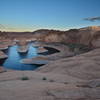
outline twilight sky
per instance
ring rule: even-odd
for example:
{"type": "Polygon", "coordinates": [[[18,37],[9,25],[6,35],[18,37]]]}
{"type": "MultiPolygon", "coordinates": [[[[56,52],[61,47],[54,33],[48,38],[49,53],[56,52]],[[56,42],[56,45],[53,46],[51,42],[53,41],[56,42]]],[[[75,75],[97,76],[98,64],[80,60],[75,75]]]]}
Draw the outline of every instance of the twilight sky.
{"type": "Polygon", "coordinates": [[[44,29],[48,28],[49,29],[53,29],[66,30],[72,28],[76,28],[89,26],[94,25],[99,25],[100,27],[100,20],[90,21],[86,20],[82,20],[85,18],[98,17],[100,17],[100,0],[0,0],[0,30],[5,31],[33,31],[35,30],[44,28],[44,29]]]}

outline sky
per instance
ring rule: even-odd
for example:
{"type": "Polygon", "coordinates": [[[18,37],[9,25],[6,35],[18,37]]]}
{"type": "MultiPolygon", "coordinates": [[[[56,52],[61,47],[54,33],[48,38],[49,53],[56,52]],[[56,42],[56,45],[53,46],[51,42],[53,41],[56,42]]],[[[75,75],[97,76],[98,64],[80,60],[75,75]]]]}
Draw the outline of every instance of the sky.
{"type": "Polygon", "coordinates": [[[61,30],[65,30],[73,28],[77,28],[89,26],[93,26],[95,25],[100,26],[100,20],[91,21],[85,20],[84,19],[84,18],[93,17],[100,17],[100,0],[0,0],[0,30],[3,31],[33,31],[39,29],[52,29],[61,30]]]}

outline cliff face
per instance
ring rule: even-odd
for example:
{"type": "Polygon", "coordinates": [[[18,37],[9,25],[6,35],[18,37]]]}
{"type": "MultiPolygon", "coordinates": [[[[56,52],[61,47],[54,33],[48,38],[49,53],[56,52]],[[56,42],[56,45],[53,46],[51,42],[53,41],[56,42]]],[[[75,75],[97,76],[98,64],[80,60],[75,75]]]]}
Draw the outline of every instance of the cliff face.
{"type": "Polygon", "coordinates": [[[0,40],[11,40],[16,39],[21,40],[24,39],[22,40],[26,39],[30,39],[33,38],[33,33],[31,32],[1,32],[0,30],[0,40]]]}
{"type": "Polygon", "coordinates": [[[80,28],[80,30],[85,30],[96,31],[100,31],[100,26],[90,26],[88,27],[80,28]]]}
{"type": "Polygon", "coordinates": [[[60,40],[58,39],[60,34],[63,32],[62,31],[52,30],[45,29],[41,29],[33,32],[35,38],[39,39],[38,40],[51,42],[54,41],[55,42],[60,40]]]}
{"type": "Polygon", "coordinates": [[[66,31],[62,31],[48,30],[49,31],[42,30],[42,34],[40,30],[39,29],[39,34],[35,34],[38,36],[38,40],[48,42],[58,42],[73,43],[77,43],[91,46],[96,47],[100,47],[100,27],[92,26],[93,27],[89,27],[78,29],[73,29],[66,31]]]}
{"type": "Polygon", "coordinates": [[[73,29],[66,31],[50,30],[46,29],[42,29],[32,32],[0,32],[0,40],[9,40],[7,39],[14,40],[12,39],[25,40],[30,39],[30,40],[34,38],[35,38],[40,41],[51,42],[58,42],[71,43],[75,43],[87,45],[94,47],[100,47],[100,26],[90,26],[92,27],[88,27],[77,29],[73,29]]]}

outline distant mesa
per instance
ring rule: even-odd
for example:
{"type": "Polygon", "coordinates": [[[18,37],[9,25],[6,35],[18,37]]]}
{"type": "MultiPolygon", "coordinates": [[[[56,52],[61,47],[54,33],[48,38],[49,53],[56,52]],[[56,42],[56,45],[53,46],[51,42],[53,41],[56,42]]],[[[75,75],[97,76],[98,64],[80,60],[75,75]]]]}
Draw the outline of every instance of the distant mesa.
{"type": "MultiPolygon", "coordinates": [[[[23,41],[21,40],[27,40],[31,42],[39,41],[42,42],[53,42],[68,43],[75,43],[87,45],[93,47],[99,47],[99,40],[100,34],[99,36],[100,32],[100,26],[88,26],[90,27],[85,27],[78,29],[72,29],[65,31],[55,30],[43,29],[37,30],[33,32],[0,32],[0,37],[1,35],[0,40],[6,39],[15,40],[23,41]]],[[[37,47],[38,47],[38,44],[32,46],[37,47]]]]}
{"type": "Polygon", "coordinates": [[[100,30],[100,26],[91,26],[82,28],[80,29],[89,30],[94,31],[92,30],[99,31],[100,30]]]}

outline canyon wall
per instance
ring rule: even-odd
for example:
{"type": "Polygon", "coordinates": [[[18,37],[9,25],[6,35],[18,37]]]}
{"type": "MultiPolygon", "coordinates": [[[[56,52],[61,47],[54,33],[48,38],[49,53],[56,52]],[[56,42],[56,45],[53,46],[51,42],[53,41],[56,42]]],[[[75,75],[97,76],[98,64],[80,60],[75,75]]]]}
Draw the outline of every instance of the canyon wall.
{"type": "Polygon", "coordinates": [[[95,26],[90,26],[92,27],[88,27],[79,29],[71,29],[67,31],[63,31],[49,30],[44,31],[46,30],[39,30],[39,33],[38,30],[36,33],[38,33],[38,34],[35,34],[33,35],[39,38],[36,38],[40,41],[49,42],[58,42],[71,43],[75,43],[87,45],[93,47],[100,47],[100,27],[98,26],[99,27],[95,26]]]}
{"type": "Polygon", "coordinates": [[[48,42],[55,42],[70,43],[74,43],[87,45],[95,48],[100,47],[100,26],[89,26],[91,27],[87,27],[78,29],[71,29],[67,31],[51,30],[46,29],[42,29],[32,32],[1,32],[0,30],[0,40],[12,40],[16,39],[21,40],[31,40],[35,38],[39,41],[48,42]]]}

